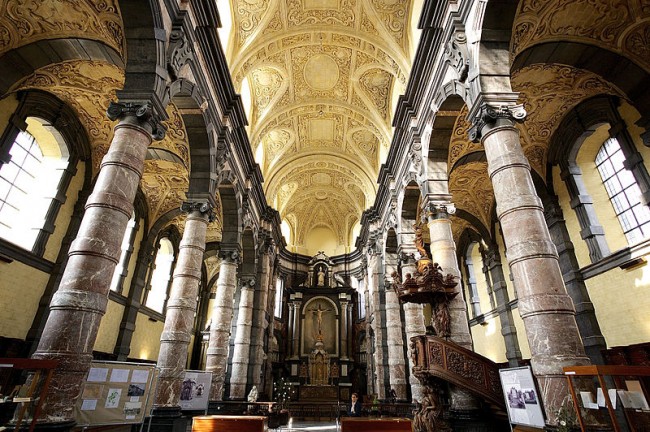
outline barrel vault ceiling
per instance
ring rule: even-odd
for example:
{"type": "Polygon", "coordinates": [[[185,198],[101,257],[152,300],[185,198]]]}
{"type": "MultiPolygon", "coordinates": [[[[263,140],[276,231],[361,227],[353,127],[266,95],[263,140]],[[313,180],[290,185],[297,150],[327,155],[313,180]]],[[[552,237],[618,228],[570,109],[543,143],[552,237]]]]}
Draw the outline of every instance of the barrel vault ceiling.
{"type": "Polygon", "coordinates": [[[379,168],[385,160],[392,136],[391,123],[396,100],[405,90],[413,47],[411,29],[415,7],[411,1],[395,0],[236,0],[231,2],[231,26],[226,49],[235,87],[242,95],[249,122],[248,131],[253,153],[262,170],[265,191],[269,204],[278,210],[290,233],[284,233],[290,250],[311,255],[322,249],[331,255],[348,252],[354,248],[356,229],[363,211],[373,204],[376,193],[379,168]]]}

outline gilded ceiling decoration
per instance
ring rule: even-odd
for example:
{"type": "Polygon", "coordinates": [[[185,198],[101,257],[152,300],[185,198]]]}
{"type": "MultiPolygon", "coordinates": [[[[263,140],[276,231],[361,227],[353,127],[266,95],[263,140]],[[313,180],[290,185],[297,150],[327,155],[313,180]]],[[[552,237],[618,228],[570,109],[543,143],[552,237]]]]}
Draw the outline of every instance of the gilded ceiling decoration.
{"type": "Polygon", "coordinates": [[[450,218],[452,231],[452,234],[455,244],[459,245],[460,238],[465,230],[470,230],[475,231],[471,223],[470,223],[464,219],[458,217],[451,214],[450,218]]]}
{"type": "Polygon", "coordinates": [[[483,223],[485,227],[491,226],[491,222],[494,205],[494,194],[491,181],[488,175],[487,166],[487,162],[472,162],[458,167],[450,174],[449,183],[449,190],[452,197],[452,201],[457,208],[465,211],[473,215],[483,223]]]}
{"type": "Polygon", "coordinates": [[[550,139],[563,118],[567,113],[582,101],[599,94],[622,95],[620,91],[612,85],[598,76],[590,72],[564,65],[548,64],[537,64],[522,69],[513,74],[511,81],[513,90],[520,92],[520,99],[524,104],[527,114],[527,118],[519,127],[522,138],[522,146],[532,168],[540,174],[542,178],[546,178],[546,171],[547,153],[550,139]]]}
{"type": "Polygon", "coordinates": [[[469,154],[477,152],[483,152],[484,150],[481,144],[472,142],[468,137],[468,129],[472,126],[467,117],[468,113],[468,108],[464,104],[456,120],[450,141],[448,160],[448,170],[451,170],[455,163],[463,157],[469,154]]]}
{"type": "Polygon", "coordinates": [[[78,115],[81,123],[87,131],[92,148],[92,157],[93,175],[97,175],[101,160],[108,150],[112,136],[114,123],[108,120],[105,113],[110,101],[115,99],[115,91],[123,86],[124,74],[122,70],[108,63],[93,61],[68,61],[47,66],[36,71],[12,88],[11,92],[26,89],[39,89],[52,93],[70,105],[78,115]]]}
{"type": "Polygon", "coordinates": [[[0,56],[8,51],[40,40],[62,38],[80,38],[100,41],[110,46],[123,56],[125,51],[124,43],[123,28],[117,0],[64,0],[28,1],[0,0],[0,56]]]}
{"type": "Polygon", "coordinates": [[[232,74],[236,89],[248,83],[252,100],[248,111],[250,139],[254,154],[263,154],[263,160],[258,160],[265,180],[265,191],[268,201],[292,227],[292,238],[287,240],[291,250],[305,246],[304,241],[313,229],[326,227],[332,231],[338,246],[330,255],[341,253],[353,246],[352,232],[362,213],[374,200],[377,189],[376,180],[391,141],[391,117],[396,95],[404,93],[410,65],[411,2],[387,0],[239,0],[232,4],[233,30],[229,55],[232,74]]]}
{"type": "Polygon", "coordinates": [[[513,59],[530,46],[546,42],[567,41],[603,46],[614,52],[624,53],[650,72],[650,4],[645,0],[576,0],[572,1],[560,0],[543,1],[535,0],[524,0],[520,2],[515,20],[511,51],[513,59]]]}

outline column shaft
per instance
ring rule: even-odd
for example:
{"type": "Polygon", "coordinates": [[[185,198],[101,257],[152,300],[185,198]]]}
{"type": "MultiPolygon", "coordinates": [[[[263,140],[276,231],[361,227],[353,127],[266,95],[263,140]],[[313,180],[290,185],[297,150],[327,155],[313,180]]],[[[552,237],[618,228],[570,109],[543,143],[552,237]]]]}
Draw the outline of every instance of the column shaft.
{"type": "MultiPolygon", "coordinates": [[[[261,382],[262,366],[265,358],[264,345],[264,335],[266,327],[268,324],[267,318],[268,296],[270,287],[272,259],[273,255],[266,253],[263,257],[262,269],[260,273],[260,282],[256,288],[254,303],[253,318],[251,333],[251,349],[249,369],[249,373],[251,384],[257,386],[258,390],[263,391],[261,387],[261,382]]],[[[268,315],[272,316],[273,311],[268,315]]]]}
{"type": "MultiPolygon", "coordinates": [[[[426,329],[424,319],[423,305],[414,303],[404,303],[405,329],[407,344],[409,380],[411,391],[412,400],[420,402],[422,399],[422,387],[419,380],[414,376],[412,372],[414,366],[412,347],[410,342],[412,337],[426,334],[426,329]]],[[[403,279],[408,272],[412,275],[415,274],[416,268],[415,262],[411,262],[402,264],[402,271],[403,279]]]]}
{"type": "Polygon", "coordinates": [[[160,369],[154,404],[158,407],[173,407],[178,406],[182,382],[184,378],[184,371],[187,361],[189,344],[194,327],[194,318],[201,279],[201,269],[205,247],[208,218],[208,214],[202,211],[195,205],[191,210],[187,218],[173,277],[171,292],[167,304],[165,323],[161,338],[161,342],[157,365],[160,369]]]}
{"type": "Polygon", "coordinates": [[[341,360],[348,360],[348,323],[348,302],[341,302],[341,318],[340,341],[340,346],[341,354],[340,356],[341,360]]]}
{"type": "Polygon", "coordinates": [[[292,341],[293,349],[293,359],[299,359],[300,355],[300,329],[301,307],[302,301],[293,301],[294,308],[293,323],[293,337],[292,341]]]}
{"type": "Polygon", "coordinates": [[[372,254],[369,259],[369,293],[372,312],[371,323],[375,342],[373,359],[375,376],[374,379],[374,389],[379,399],[385,399],[386,395],[386,372],[385,361],[388,360],[388,355],[383,352],[386,344],[384,334],[385,322],[384,309],[379,286],[380,278],[383,278],[383,273],[379,267],[380,254],[372,254]]]}
{"type": "MultiPolygon", "coordinates": [[[[566,380],[561,367],[569,365],[588,365],[589,361],[585,354],[576,323],[573,304],[565,289],[558,261],[558,255],[547,228],[540,199],[536,194],[530,171],[530,167],[520,145],[519,133],[512,120],[505,114],[498,116],[482,126],[482,141],[488,161],[488,169],[497,202],[497,215],[500,221],[507,249],[507,254],[517,290],[519,311],[524,322],[531,351],[531,364],[538,381],[547,417],[551,425],[556,423],[556,413],[568,396],[566,380]]],[[[509,108],[501,107],[502,113],[509,108]]]]}
{"type": "Polygon", "coordinates": [[[254,280],[250,281],[244,281],[242,287],[234,345],[232,364],[232,371],[230,379],[230,399],[243,399],[246,395],[247,374],[250,351],[251,333],[254,293],[254,280]]]}
{"type": "Polygon", "coordinates": [[[217,284],[217,289],[212,314],[212,321],[206,361],[206,370],[212,372],[212,384],[210,394],[210,400],[222,400],[225,375],[227,364],[231,324],[233,313],[233,300],[236,284],[236,274],[238,263],[238,256],[234,252],[224,258],[221,264],[217,284]]]}
{"type": "Polygon", "coordinates": [[[406,375],[404,353],[404,344],[402,334],[402,327],[399,301],[396,294],[391,287],[387,287],[385,295],[386,299],[386,322],[388,353],[388,362],[390,387],[395,390],[397,397],[401,400],[405,400],[407,396],[406,383],[406,375]]]}
{"type": "Polygon", "coordinates": [[[133,211],[133,203],[142,173],[147,148],[151,141],[151,126],[132,115],[127,115],[116,127],[111,145],[101,164],[95,187],[86,204],[86,209],[76,238],[69,248],[69,258],[57,292],[53,295],[50,305],[50,314],[44,327],[43,333],[33,358],[59,360],[59,367],[53,378],[41,414],[44,419],[56,418],[62,422],[73,420],[73,407],[78,396],[80,387],[89,369],[100,321],[106,310],[110,284],[115,267],[119,259],[122,236],[133,211]]]}

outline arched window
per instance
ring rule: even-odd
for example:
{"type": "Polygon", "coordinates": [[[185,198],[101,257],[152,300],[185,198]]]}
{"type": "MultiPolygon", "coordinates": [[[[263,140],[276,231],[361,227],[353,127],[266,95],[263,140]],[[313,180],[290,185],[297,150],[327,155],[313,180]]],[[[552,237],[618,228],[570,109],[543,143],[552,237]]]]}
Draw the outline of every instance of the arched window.
{"type": "Polygon", "coordinates": [[[166,302],[168,293],[169,282],[171,278],[172,266],[174,259],[174,250],[171,241],[167,238],[161,238],[159,242],[159,246],[155,261],[155,266],[150,282],[150,287],[148,291],[144,302],[146,307],[160,313],[164,312],[166,302]]]}
{"type": "Polygon", "coordinates": [[[27,129],[18,133],[9,151],[10,159],[8,163],[0,165],[0,237],[27,250],[33,249],[40,231],[45,227],[49,209],[53,200],[57,195],[62,176],[68,165],[68,150],[61,136],[52,126],[37,118],[30,117],[26,119],[27,129]]]}
{"type": "Polygon", "coordinates": [[[133,233],[136,225],[135,216],[134,214],[129,221],[126,228],[121,245],[121,251],[120,260],[115,269],[110,287],[111,291],[117,292],[121,293],[123,288],[121,282],[126,275],[125,271],[128,266],[128,257],[130,256],[129,252],[131,247],[131,243],[133,239],[133,233]]]}
{"type": "Polygon", "coordinates": [[[276,287],[274,303],[274,316],[277,318],[282,318],[282,306],[284,281],[282,277],[278,277],[276,281],[276,287]]]}
{"type": "Polygon", "coordinates": [[[618,141],[614,138],[608,138],[601,147],[596,157],[595,162],[613,207],[629,244],[634,244],[650,236],[650,210],[640,202],[641,192],[634,176],[624,165],[625,157],[618,141]]]}

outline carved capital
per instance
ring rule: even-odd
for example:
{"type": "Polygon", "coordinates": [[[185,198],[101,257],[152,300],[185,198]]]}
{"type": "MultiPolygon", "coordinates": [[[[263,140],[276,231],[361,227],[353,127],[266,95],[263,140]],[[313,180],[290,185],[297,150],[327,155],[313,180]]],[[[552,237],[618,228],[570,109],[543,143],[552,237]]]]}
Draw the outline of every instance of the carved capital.
{"type": "Polygon", "coordinates": [[[522,104],[516,105],[501,105],[482,103],[477,113],[472,120],[473,125],[468,132],[470,140],[474,142],[479,142],[483,135],[483,130],[485,127],[494,126],[499,119],[520,122],[524,120],[527,114],[522,104]]]}
{"type": "Polygon", "coordinates": [[[254,287],[256,283],[256,278],[254,277],[253,277],[246,279],[242,280],[242,287],[245,288],[252,288],[254,287]]]}
{"type": "Polygon", "coordinates": [[[222,260],[222,261],[231,263],[240,264],[241,260],[241,255],[239,251],[240,250],[233,250],[228,248],[224,248],[219,252],[219,256],[222,260]]]}
{"type": "Polygon", "coordinates": [[[398,255],[398,259],[401,264],[404,265],[415,265],[416,261],[416,258],[414,253],[407,253],[403,251],[400,251],[398,255]]]}
{"type": "Polygon", "coordinates": [[[190,213],[193,211],[198,211],[203,214],[207,214],[209,223],[215,221],[215,216],[212,205],[210,203],[203,201],[198,201],[196,202],[183,202],[180,208],[182,212],[186,213],[190,213]]]}
{"type": "Polygon", "coordinates": [[[428,216],[430,220],[443,219],[448,219],[450,214],[451,215],[455,214],[456,209],[453,203],[430,203],[428,207],[428,216]]]}
{"type": "Polygon", "coordinates": [[[165,137],[166,129],[162,124],[163,116],[156,113],[150,102],[138,103],[128,102],[124,103],[116,102],[111,102],[107,110],[107,115],[110,120],[121,120],[127,117],[135,117],[139,122],[148,124],[151,129],[151,135],[154,140],[161,140],[165,137]]]}

